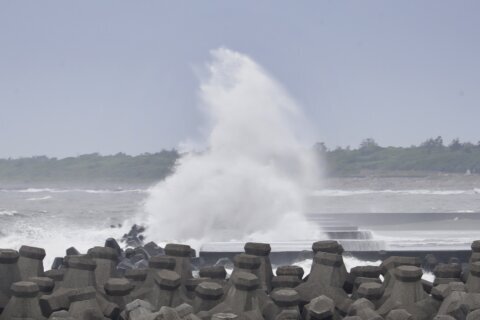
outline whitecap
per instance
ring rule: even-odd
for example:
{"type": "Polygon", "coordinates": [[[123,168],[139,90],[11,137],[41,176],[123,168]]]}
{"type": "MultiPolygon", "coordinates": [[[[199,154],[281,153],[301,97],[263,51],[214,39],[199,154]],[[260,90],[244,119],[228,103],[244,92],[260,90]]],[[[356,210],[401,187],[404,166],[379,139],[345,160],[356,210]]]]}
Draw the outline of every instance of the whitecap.
{"type": "Polygon", "coordinates": [[[16,210],[12,210],[0,209],[0,216],[13,216],[18,213],[16,210]]]}
{"type": "Polygon", "coordinates": [[[26,201],[40,201],[47,200],[52,198],[52,196],[46,196],[42,197],[37,197],[27,198],[26,201]]]}

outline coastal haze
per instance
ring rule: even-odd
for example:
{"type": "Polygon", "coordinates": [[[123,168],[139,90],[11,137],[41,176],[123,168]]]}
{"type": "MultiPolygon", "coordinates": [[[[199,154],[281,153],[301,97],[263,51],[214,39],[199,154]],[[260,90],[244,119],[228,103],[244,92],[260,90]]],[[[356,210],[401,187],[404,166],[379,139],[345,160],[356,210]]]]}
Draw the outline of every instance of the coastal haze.
{"type": "Polygon", "coordinates": [[[188,243],[200,251],[252,240],[271,242],[274,249],[307,249],[313,241],[357,232],[360,241],[349,243],[359,249],[464,250],[478,237],[480,205],[480,138],[477,131],[480,74],[477,13],[480,4],[466,1],[461,7],[447,2],[425,1],[415,7],[405,2],[379,6],[377,2],[315,2],[312,7],[274,2],[211,3],[170,4],[117,2],[70,4],[61,1],[31,2],[24,6],[12,1],[0,3],[0,86],[0,134],[3,138],[0,147],[0,247],[18,249],[23,243],[46,248],[48,265],[55,256],[64,256],[66,247],[74,246],[82,252],[110,237],[118,239],[136,223],[146,226],[146,241],[188,243]]]}

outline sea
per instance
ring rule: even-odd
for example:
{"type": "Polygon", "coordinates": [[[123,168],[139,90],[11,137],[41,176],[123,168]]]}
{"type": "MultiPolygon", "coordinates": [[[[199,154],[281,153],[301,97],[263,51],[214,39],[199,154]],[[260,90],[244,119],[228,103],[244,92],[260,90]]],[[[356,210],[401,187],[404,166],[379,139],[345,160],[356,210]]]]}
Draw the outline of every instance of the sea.
{"type": "MultiPolygon", "coordinates": [[[[320,188],[308,191],[306,215],[321,228],[358,230],[368,232],[370,238],[381,243],[386,249],[399,248],[414,250],[438,248],[452,250],[468,249],[472,241],[480,238],[480,176],[438,174],[418,176],[358,177],[326,179],[320,188]]],[[[63,256],[67,248],[73,246],[82,252],[93,246],[102,245],[107,237],[121,238],[130,228],[142,210],[144,201],[148,196],[151,185],[134,183],[91,185],[68,184],[51,182],[45,185],[12,183],[0,183],[0,247],[17,249],[22,245],[40,246],[47,250],[46,269],[56,256],[63,256]]]]}

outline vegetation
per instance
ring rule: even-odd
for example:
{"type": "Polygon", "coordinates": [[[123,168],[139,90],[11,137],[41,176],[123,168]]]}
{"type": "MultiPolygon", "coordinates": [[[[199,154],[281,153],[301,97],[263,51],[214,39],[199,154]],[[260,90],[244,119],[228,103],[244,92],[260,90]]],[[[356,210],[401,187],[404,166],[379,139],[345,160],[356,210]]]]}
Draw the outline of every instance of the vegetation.
{"type": "Polygon", "coordinates": [[[441,136],[427,140],[418,146],[404,147],[381,147],[372,139],[365,139],[357,149],[343,148],[337,148],[329,151],[323,143],[316,144],[315,148],[318,153],[322,155],[326,164],[328,175],[339,176],[360,174],[363,172],[373,172],[386,173],[394,171],[410,171],[460,173],[480,173],[480,143],[474,144],[468,142],[462,143],[458,139],[454,139],[450,144],[445,145],[441,136]]]}
{"type": "Polygon", "coordinates": [[[90,183],[101,182],[127,182],[148,183],[157,181],[164,178],[171,173],[174,168],[175,163],[179,156],[178,152],[174,150],[170,151],[164,151],[157,153],[150,154],[148,153],[136,156],[132,156],[121,153],[114,155],[103,156],[96,153],[60,159],[43,156],[38,156],[29,158],[9,159],[0,159],[0,182],[46,182],[50,181],[61,182],[86,182],[90,183]]]}
{"type": "MultiPolygon", "coordinates": [[[[315,144],[314,149],[321,157],[326,167],[326,173],[331,176],[347,176],[377,173],[384,174],[403,172],[415,172],[480,173],[480,143],[474,144],[454,139],[450,144],[445,145],[441,136],[427,140],[418,146],[404,147],[381,147],[372,139],[365,139],[356,150],[349,147],[329,150],[323,142],[315,144]]],[[[180,156],[176,150],[164,150],[157,153],[132,156],[121,153],[114,155],[103,156],[96,153],[60,159],[41,156],[13,159],[0,159],[0,183],[11,182],[27,183],[38,182],[70,182],[84,183],[117,182],[150,183],[160,180],[173,172],[176,162],[180,156]]]]}

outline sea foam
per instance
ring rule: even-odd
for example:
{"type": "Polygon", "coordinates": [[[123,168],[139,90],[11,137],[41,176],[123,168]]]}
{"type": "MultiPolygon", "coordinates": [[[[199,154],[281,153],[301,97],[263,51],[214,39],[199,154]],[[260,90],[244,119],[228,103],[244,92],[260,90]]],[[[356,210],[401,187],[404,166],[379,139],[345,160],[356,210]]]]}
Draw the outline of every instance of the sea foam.
{"type": "Polygon", "coordinates": [[[320,236],[303,215],[306,194],[319,180],[318,161],[309,145],[304,144],[298,136],[308,127],[299,107],[278,83],[247,55],[222,48],[212,51],[212,61],[207,66],[208,76],[201,81],[200,90],[201,109],[206,117],[208,127],[204,150],[200,152],[188,152],[179,161],[174,174],[150,189],[143,210],[148,239],[159,241],[182,241],[197,247],[205,241],[253,240],[262,241],[316,239],[320,236]]]}

